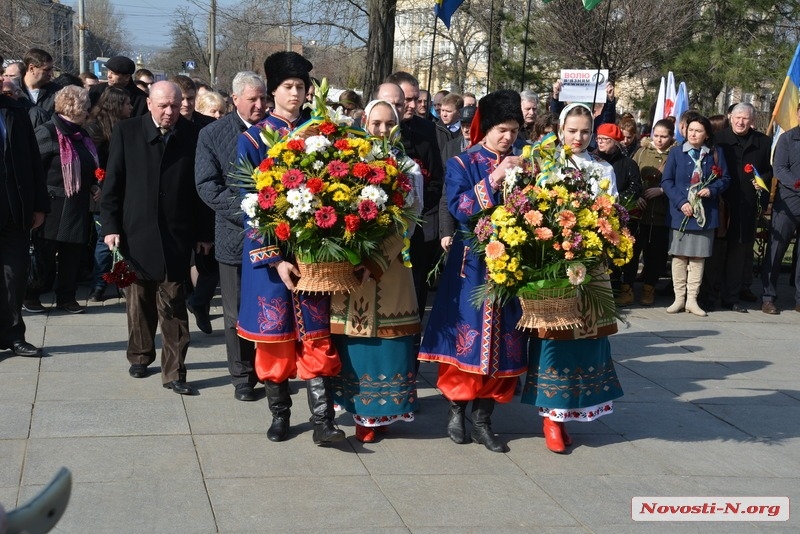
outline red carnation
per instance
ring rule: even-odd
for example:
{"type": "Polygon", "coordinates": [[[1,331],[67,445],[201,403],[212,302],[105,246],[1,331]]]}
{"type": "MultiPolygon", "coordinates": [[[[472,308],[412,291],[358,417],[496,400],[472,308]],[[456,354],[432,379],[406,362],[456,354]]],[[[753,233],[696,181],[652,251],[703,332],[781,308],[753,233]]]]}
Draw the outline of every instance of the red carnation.
{"type": "Polygon", "coordinates": [[[423,163],[420,159],[416,158],[414,158],[413,162],[417,163],[420,168],[420,171],[423,177],[424,182],[426,183],[429,181],[430,177],[430,173],[425,167],[423,163]]]}
{"type": "Polygon", "coordinates": [[[265,172],[271,169],[273,165],[273,162],[272,158],[265,158],[259,165],[259,167],[258,167],[260,171],[265,172]]]}
{"type": "Polygon", "coordinates": [[[754,168],[753,165],[748,163],[748,164],[745,165],[744,170],[745,173],[752,173],[754,172],[754,168]]]}
{"type": "Polygon", "coordinates": [[[370,172],[371,168],[368,164],[361,162],[354,164],[352,171],[352,174],[356,177],[364,179],[370,172]]]}
{"type": "Polygon", "coordinates": [[[412,185],[410,179],[405,175],[399,175],[396,180],[397,184],[397,188],[407,193],[412,190],[412,185]]]}
{"type": "Polygon", "coordinates": [[[286,171],[281,178],[283,184],[287,189],[291,189],[301,186],[305,179],[305,177],[301,170],[295,169],[291,169],[286,171]]]}
{"type": "Polygon", "coordinates": [[[339,150],[347,150],[351,148],[349,141],[346,139],[339,139],[334,142],[334,147],[339,150]]]}
{"type": "Polygon", "coordinates": [[[377,206],[374,201],[367,199],[361,201],[358,207],[358,211],[361,218],[367,221],[370,221],[376,218],[378,214],[378,210],[377,206]]]}
{"type": "Polygon", "coordinates": [[[337,216],[334,208],[330,206],[325,206],[315,211],[315,219],[317,226],[324,229],[331,228],[335,224],[337,220],[337,216]]]}
{"type": "Polygon", "coordinates": [[[282,241],[288,240],[291,234],[291,229],[288,223],[282,222],[276,226],[275,230],[275,234],[278,239],[282,241]]]}
{"type": "Polygon", "coordinates": [[[299,152],[304,151],[305,147],[305,143],[303,139],[293,139],[287,142],[287,148],[292,151],[299,152]]]}
{"type": "Polygon", "coordinates": [[[273,187],[269,186],[261,189],[258,194],[258,203],[261,208],[266,210],[272,208],[274,205],[277,197],[277,193],[273,187]]]}
{"type": "Polygon", "coordinates": [[[97,181],[101,183],[105,180],[106,174],[105,170],[101,168],[97,168],[95,171],[95,177],[97,181]]]}
{"type": "Polygon", "coordinates": [[[399,191],[395,191],[392,195],[392,203],[397,206],[401,208],[405,207],[405,196],[399,191]]]}
{"type": "Polygon", "coordinates": [[[799,180],[794,183],[794,189],[800,189],[800,180],[799,180]]]}
{"type": "Polygon", "coordinates": [[[385,173],[384,169],[377,167],[373,167],[370,171],[366,178],[366,179],[370,184],[377,185],[381,184],[385,178],[385,173]]]}
{"type": "Polygon", "coordinates": [[[395,167],[396,169],[397,165],[397,162],[394,158],[390,157],[385,160],[385,164],[388,166],[395,167]]]}
{"type": "Polygon", "coordinates": [[[345,163],[339,160],[333,160],[328,164],[327,169],[329,174],[333,177],[338,178],[342,178],[346,176],[349,172],[349,166],[345,163]]]}
{"type": "Polygon", "coordinates": [[[315,177],[309,179],[306,184],[307,187],[312,194],[316,194],[320,192],[324,189],[325,183],[319,178],[315,177]]]}
{"type": "Polygon", "coordinates": [[[361,220],[357,215],[349,214],[344,217],[346,231],[353,233],[357,231],[360,227],[361,220]]]}
{"type": "Polygon", "coordinates": [[[105,273],[101,276],[105,282],[109,284],[114,284],[120,289],[127,287],[134,283],[137,279],[136,273],[126,260],[125,260],[116,249],[113,254],[113,257],[115,261],[110,272],[105,273]]]}
{"type": "Polygon", "coordinates": [[[338,127],[331,122],[326,121],[319,125],[319,131],[324,135],[330,135],[338,131],[338,127]]]}
{"type": "Polygon", "coordinates": [[[720,176],[722,175],[722,171],[721,167],[715,165],[713,166],[712,167],[712,174],[717,175],[715,176],[720,176]]]}

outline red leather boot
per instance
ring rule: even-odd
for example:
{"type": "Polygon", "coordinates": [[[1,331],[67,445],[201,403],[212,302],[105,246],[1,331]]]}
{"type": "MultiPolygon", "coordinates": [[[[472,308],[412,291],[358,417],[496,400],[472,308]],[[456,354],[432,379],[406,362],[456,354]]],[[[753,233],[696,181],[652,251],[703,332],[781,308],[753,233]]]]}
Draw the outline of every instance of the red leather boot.
{"type": "Polygon", "coordinates": [[[556,453],[563,453],[566,449],[561,429],[557,423],[546,417],[545,416],[543,426],[543,431],[546,442],[546,445],[549,450],[556,453]]]}

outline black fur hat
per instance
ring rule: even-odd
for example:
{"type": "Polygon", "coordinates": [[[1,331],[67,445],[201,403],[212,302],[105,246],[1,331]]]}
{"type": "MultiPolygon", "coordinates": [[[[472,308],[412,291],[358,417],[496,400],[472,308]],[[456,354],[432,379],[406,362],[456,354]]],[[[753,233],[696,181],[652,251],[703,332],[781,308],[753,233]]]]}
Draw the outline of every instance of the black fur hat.
{"type": "Polygon", "coordinates": [[[484,135],[493,127],[504,122],[512,120],[518,122],[521,127],[524,123],[524,120],[521,109],[521,100],[520,96],[516,91],[510,90],[499,90],[488,94],[479,100],[478,105],[479,112],[480,128],[484,135]]]}
{"type": "Polygon", "coordinates": [[[296,52],[288,51],[282,51],[269,55],[264,62],[264,69],[267,80],[267,92],[271,95],[283,81],[289,78],[298,78],[304,81],[307,92],[311,84],[309,74],[313,67],[312,63],[296,52]]]}

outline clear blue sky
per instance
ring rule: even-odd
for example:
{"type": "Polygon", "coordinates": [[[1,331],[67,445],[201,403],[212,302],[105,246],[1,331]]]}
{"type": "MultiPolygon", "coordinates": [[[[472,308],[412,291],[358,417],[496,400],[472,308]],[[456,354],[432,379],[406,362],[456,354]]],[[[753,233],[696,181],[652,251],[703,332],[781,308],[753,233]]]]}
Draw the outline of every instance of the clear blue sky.
{"type": "MultiPolygon", "coordinates": [[[[188,7],[199,12],[207,13],[207,8],[210,4],[209,0],[141,0],[110,0],[118,15],[123,15],[131,44],[136,47],[147,46],[154,46],[159,47],[166,46],[169,40],[170,24],[171,17],[178,7],[188,7]]],[[[77,23],[77,0],[61,0],[64,4],[69,5],[76,10],[75,22],[77,23]]],[[[233,0],[218,0],[218,7],[226,6],[231,4],[233,0]]]]}

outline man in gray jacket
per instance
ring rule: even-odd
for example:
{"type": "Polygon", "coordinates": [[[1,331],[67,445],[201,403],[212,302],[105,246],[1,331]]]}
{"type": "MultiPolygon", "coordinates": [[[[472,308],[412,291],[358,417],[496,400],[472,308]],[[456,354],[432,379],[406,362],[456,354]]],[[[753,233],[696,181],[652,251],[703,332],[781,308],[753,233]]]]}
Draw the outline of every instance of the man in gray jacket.
{"type": "Polygon", "coordinates": [[[232,97],[236,109],[200,131],[196,156],[195,177],[198,195],[215,213],[215,257],[219,263],[221,295],[222,299],[225,337],[229,371],[235,390],[234,397],[241,401],[255,401],[256,397],[253,389],[257,381],[254,370],[255,347],[253,343],[237,336],[238,313],[240,300],[244,218],[240,205],[242,198],[241,190],[228,174],[236,170],[237,140],[241,133],[264,118],[266,111],[266,89],[263,80],[254,72],[245,71],[237,74],[232,83],[232,97]]]}

